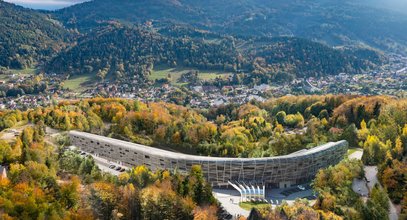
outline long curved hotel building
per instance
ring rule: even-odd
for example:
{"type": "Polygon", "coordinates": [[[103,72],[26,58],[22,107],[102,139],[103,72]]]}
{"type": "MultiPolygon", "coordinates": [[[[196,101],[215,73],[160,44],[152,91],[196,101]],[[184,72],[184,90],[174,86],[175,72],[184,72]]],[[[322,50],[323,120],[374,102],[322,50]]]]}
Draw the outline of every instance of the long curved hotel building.
{"type": "Polygon", "coordinates": [[[346,141],[331,142],[308,150],[302,150],[288,155],[272,157],[256,158],[231,158],[199,156],[173,152],[142,145],[119,140],[88,133],[75,131],[70,131],[69,136],[72,144],[82,150],[112,161],[119,161],[128,166],[132,166],[145,165],[152,170],[165,169],[172,171],[177,170],[181,172],[189,172],[192,165],[201,165],[205,178],[214,186],[227,186],[230,181],[258,182],[268,187],[272,187],[285,188],[297,184],[301,184],[312,180],[319,169],[334,165],[341,161],[347,152],[348,144],[346,141]]]}

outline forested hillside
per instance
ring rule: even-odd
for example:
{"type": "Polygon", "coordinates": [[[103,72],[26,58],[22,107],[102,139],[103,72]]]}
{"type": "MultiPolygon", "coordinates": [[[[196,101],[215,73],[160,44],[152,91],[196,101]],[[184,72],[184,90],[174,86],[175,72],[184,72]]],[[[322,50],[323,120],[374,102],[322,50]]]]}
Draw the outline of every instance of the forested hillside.
{"type": "MultiPolygon", "coordinates": [[[[320,96],[309,96],[291,97],[287,96],[277,99],[272,99],[264,103],[222,106],[206,110],[196,111],[185,107],[167,103],[143,103],[138,101],[119,99],[102,99],[98,98],[80,101],[62,102],[58,106],[32,110],[28,116],[31,121],[43,120],[45,124],[58,129],[67,130],[73,129],[98,133],[103,130],[104,122],[113,123],[109,132],[113,136],[143,144],[149,145],[173,147],[181,151],[189,151],[204,155],[242,157],[252,157],[271,156],[287,154],[302,149],[306,146],[311,147],[334,140],[345,139],[349,141],[351,146],[355,147],[359,145],[359,140],[365,141],[367,137],[358,138],[352,133],[357,128],[362,128],[364,123],[381,119],[389,114],[381,109],[392,109],[397,100],[387,97],[320,96]]],[[[381,135],[395,143],[397,131],[393,130],[398,126],[403,127],[407,120],[405,115],[401,115],[399,122],[391,127],[383,127],[381,135]]],[[[7,128],[13,126],[18,119],[11,113],[1,115],[0,128],[7,128]]],[[[404,101],[402,107],[397,107],[397,111],[405,105],[404,101]]]]}
{"type": "Polygon", "coordinates": [[[365,44],[382,49],[395,52],[406,52],[407,38],[406,25],[407,27],[407,18],[396,13],[373,7],[369,4],[352,1],[332,0],[325,1],[303,0],[292,1],[278,0],[274,1],[256,0],[179,0],[175,1],[169,0],[144,0],[140,1],[124,0],[119,1],[109,0],[95,0],[57,11],[55,16],[62,21],[69,27],[89,30],[108,20],[115,20],[139,23],[150,21],[159,26],[164,23],[188,24],[198,28],[220,32],[227,34],[250,36],[296,36],[325,42],[331,45],[365,44]]]}
{"type": "MultiPolygon", "coordinates": [[[[190,173],[186,175],[160,170],[153,172],[145,166],[134,167],[118,176],[101,171],[92,157],[83,157],[79,155],[79,151],[72,151],[67,148],[67,138],[61,135],[51,142],[45,135],[45,126],[40,122],[35,125],[26,126],[20,135],[8,141],[0,140],[0,164],[7,167],[8,177],[0,176],[0,219],[85,219],[89,220],[94,219],[108,220],[115,219],[191,219],[208,216],[212,219],[217,219],[219,208],[212,194],[211,187],[204,179],[200,166],[194,166],[190,173]]],[[[26,120],[27,113],[19,113],[15,116],[20,119],[26,120]]]]}
{"type": "Polygon", "coordinates": [[[203,70],[213,70],[235,72],[239,71],[255,73],[249,77],[260,77],[264,83],[269,79],[274,79],[276,74],[287,75],[294,77],[313,76],[332,74],[337,74],[342,72],[359,73],[382,63],[383,59],[379,53],[372,51],[378,57],[373,62],[356,57],[353,52],[337,50],[321,44],[304,39],[292,38],[269,38],[237,39],[228,36],[224,37],[207,34],[215,40],[203,40],[196,31],[193,37],[183,36],[173,37],[178,29],[165,32],[165,36],[155,32],[138,27],[132,27],[120,24],[114,24],[96,29],[80,39],[77,44],[60,53],[46,65],[46,72],[65,74],[95,74],[102,78],[111,76],[119,78],[123,76],[137,76],[142,78],[151,72],[155,65],[174,67],[192,67],[203,70]],[[237,43],[244,46],[235,47],[237,43]]]}
{"type": "Polygon", "coordinates": [[[57,157],[43,138],[45,125],[60,130],[78,130],[102,134],[144,144],[207,155],[233,157],[264,157],[276,155],[283,155],[331,141],[347,139],[350,149],[359,147],[364,149],[362,160],[345,160],[335,166],[320,170],[312,184],[318,194],[315,204],[311,206],[298,200],[293,206],[284,203],[277,208],[260,210],[260,215],[267,219],[273,216],[296,219],[302,216],[312,216],[305,219],[388,219],[388,197],[401,207],[401,220],[407,215],[407,191],[405,183],[407,146],[407,100],[381,96],[328,96],[290,96],[269,100],[264,103],[249,103],[242,105],[230,105],[204,110],[196,110],[168,103],[146,103],[125,99],[106,99],[100,98],[61,102],[57,105],[20,112],[8,110],[0,111],[0,130],[29,122],[36,125],[35,129],[26,128],[16,140],[10,143],[0,141],[0,164],[10,164],[10,180],[1,181],[0,201],[7,201],[0,205],[9,216],[18,217],[30,214],[34,216],[47,213],[78,215],[85,211],[100,218],[113,215],[114,208],[128,216],[137,204],[139,214],[149,217],[158,213],[175,220],[181,215],[191,220],[193,208],[196,212],[204,205],[215,205],[208,185],[204,182],[200,169],[196,166],[187,177],[162,171],[153,173],[142,167],[138,167],[115,178],[99,172],[93,161],[70,152],[60,152],[57,157]],[[363,177],[362,164],[378,166],[378,180],[384,188],[374,186],[366,203],[352,188],[352,179],[363,177]],[[65,173],[79,176],[86,186],[82,200],[78,199],[78,181],[75,176],[60,188],[55,183],[57,170],[60,177],[65,173]],[[20,193],[34,191],[39,193],[29,197],[28,204],[41,204],[38,208],[22,205],[20,193]],[[129,192],[138,200],[131,204],[126,200],[129,192]],[[52,199],[52,203],[43,203],[45,195],[52,199]],[[151,210],[158,204],[167,204],[158,210],[151,210]],[[79,200],[91,206],[82,206],[79,200]]]}
{"type": "Polygon", "coordinates": [[[68,31],[57,21],[44,14],[18,6],[1,1],[0,2],[0,66],[19,69],[29,67],[34,65],[38,62],[42,62],[47,58],[64,47],[64,42],[69,36],[68,31]]]}
{"type": "Polygon", "coordinates": [[[263,73],[261,77],[272,77],[279,73],[284,73],[298,77],[304,77],[330,75],[338,74],[342,72],[355,73],[359,73],[384,62],[384,57],[376,51],[368,50],[372,53],[372,57],[368,56],[361,51],[357,50],[352,50],[346,51],[333,49],[323,44],[299,38],[280,37],[278,38],[262,38],[249,41],[245,45],[249,45],[245,53],[252,64],[252,69],[255,74],[263,73]]]}
{"type": "Polygon", "coordinates": [[[128,27],[120,24],[116,24],[110,26],[101,28],[80,39],[78,43],[72,47],[61,53],[50,62],[46,69],[50,72],[74,74],[93,73],[103,76],[110,74],[117,76],[131,76],[136,75],[142,77],[152,70],[153,66],[158,64],[170,66],[190,66],[202,69],[218,69],[232,71],[236,68],[238,53],[229,41],[224,40],[218,43],[208,43],[188,38],[173,39],[148,31],[137,28],[128,27]]]}
{"type": "MultiPolygon", "coordinates": [[[[155,66],[180,67],[189,67],[201,70],[210,70],[247,73],[245,82],[269,83],[271,81],[287,81],[296,77],[311,76],[319,76],[344,72],[349,73],[358,73],[372,69],[383,63],[384,58],[379,52],[368,49],[361,50],[357,49],[347,50],[334,49],[329,46],[308,40],[294,37],[239,37],[205,30],[212,26],[212,19],[227,22],[219,13],[202,24],[201,17],[211,10],[221,13],[213,8],[205,9],[205,5],[199,1],[195,3],[171,1],[124,1],[102,16],[97,9],[87,15],[81,14],[87,12],[87,7],[93,8],[100,4],[107,6],[114,4],[106,0],[98,0],[92,2],[81,4],[80,10],[74,13],[76,17],[67,22],[63,15],[76,10],[76,6],[61,11],[52,15],[63,20],[68,28],[78,28],[84,32],[80,33],[73,29],[69,30],[59,24],[56,20],[52,20],[50,15],[1,2],[0,41],[0,66],[15,69],[21,69],[29,67],[39,67],[47,72],[70,75],[93,74],[102,79],[109,77],[116,79],[126,76],[145,79],[155,66]],[[154,18],[159,20],[157,28],[142,24],[146,20],[144,16],[150,16],[149,10],[165,9],[172,8],[170,20],[162,19],[163,13],[157,13],[154,18]],[[112,22],[115,16],[127,14],[141,6],[147,7],[139,13],[112,22]],[[90,22],[93,18],[97,18],[98,24],[91,25],[92,29],[86,29],[81,22],[90,22]],[[179,18],[200,23],[182,24],[173,24],[179,18]],[[128,8],[123,7],[128,4],[128,8]]],[[[236,11],[245,9],[249,2],[241,1],[236,4],[236,11]]],[[[222,6],[226,1],[221,1],[214,6],[222,6]]]]}

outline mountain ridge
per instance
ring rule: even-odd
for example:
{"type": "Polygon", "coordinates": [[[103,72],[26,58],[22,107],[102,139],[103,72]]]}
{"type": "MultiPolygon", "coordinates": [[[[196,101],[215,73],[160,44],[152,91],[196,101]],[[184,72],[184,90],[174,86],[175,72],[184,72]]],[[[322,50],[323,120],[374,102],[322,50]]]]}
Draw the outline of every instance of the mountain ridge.
{"type": "Polygon", "coordinates": [[[363,52],[355,53],[345,50],[338,50],[319,43],[300,38],[290,37],[280,37],[272,38],[268,37],[247,39],[234,38],[229,36],[224,37],[207,34],[214,39],[208,40],[198,37],[173,37],[139,27],[129,26],[121,24],[115,24],[104,27],[100,27],[84,36],[73,46],[61,52],[46,65],[46,72],[65,74],[97,74],[103,71],[103,75],[110,75],[135,77],[134,75],[144,78],[152,71],[153,66],[162,65],[173,67],[191,67],[203,70],[256,73],[255,76],[264,81],[268,81],[276,74],[283,73],[299,77],[337,74],[343,72],[359,73],[381,63],[383,58],[374,52],[367,54],[363,52]],[[366,60],[365,55],[375,58],[373,62],[366,60]]]}
{"type": "Polygon", "coordinates": [[[295,36],[323,42],[333,46],[344,45],[366,44],[382,50],[397,52],[406,52],[407,38],[407,31],[403,27],[407,26],[407,18],[384,9],[379,9],[350,1],[329,0],[325,1],[297,0],[288,2],[281,0],[270,2],[262,0],[218,0],[200,1],[181,0],[175,1],[168,0],[137,1],[123,0],[119,1],[105,0],[95,0],[56,11],[54,15],[66,25],[84,30],[88,30],[98,25],[98,22],[109,20],[116,20],[134,23],[142,23],[150,21],[158,25],[167,22],[178,24],[187,24],[198,28],[230,35],[242,36],[295,36]]]}
{"type": "MultiPolygon", "coordinates": [[[[322,39],[305,38],[292,34],[270,34],[257,34],[261,29],[247,30],[247,34],[235,34],[227,31],[216,32],[220,27],[239,28],[233,24],[242,19],[250,23],[262,17],[267,20],[267,14],[278,14],[282,12],[274,8],[286,9],[294,5],[294,12],[309,0],[298,0],[288,3],[280,0],[274,1],[273,9],[268,2],[260,0],[239,0],[230,5],[230,0],[211,1],[165,0],[139,1],[121,0],[121,4],[112,5],[112,0],[95,0],[66,8],[49,14],[4,3],[3,13],[9,13],[17,15],[18,11],[27,14],[22,21],[18,19],[17,25],[33,22],[46,34],[38,33],[27,27],[33,33],[19,37],[10,37],[40,45],[32,53],[22,52],[26,56],[21,57],[16,51],[14,55],[3,55],[0,65],[13,68],[23,68],[36,65],[47,72],[74,75],[85,73],[91,73],[103,76],[107,74],[121,76],[134,74],[143,78],[150,72],[154,65],[164,65],[172,67],[191,67],[203,70],[227,71],[237,73],[256,73],[251,75],[266,83],[283,73],[292,77],[303,77],[336,74],[343,72],[358,73],[372,69],[384,62],[383,54],[366,46],[361,43],[355,46],[345,46],[349,49],[336,49],[322,39]],[[18,59],[18,64],[6,62],[13,59],[18,59]],[[32,40],[30,36],[39,37],[38,41],[32,40]],[[44,40],[40,39],[44,34],[44,40]],[[248,16],[254,20],[247,19],[248,16]]],[[[317,2],[306,6],[310,9],[325,7],[317,2]]],[[[245,27],[257,28],[268,24],[241,26],[242,33],[246,31],[245,27]]],[[[13,27],[5,26],[2,33],[14,32],[13,27]]],[[[272,31],[281,26],[277,21],[272,24],[272,31]]],[[[291,19],[294,23],[305,14],[291,19]]]]}
{"type": "Polygon", "coordinates": [[[68,39],[70,34],[58,21],[54,20],[49,16],[45,14],[8,3],[0,0],[0,66],[4,66],[12,68],[24,68],[33,65],[38,62],[43,62],[54,53],[64,48],[65,43],[68,39]]]}

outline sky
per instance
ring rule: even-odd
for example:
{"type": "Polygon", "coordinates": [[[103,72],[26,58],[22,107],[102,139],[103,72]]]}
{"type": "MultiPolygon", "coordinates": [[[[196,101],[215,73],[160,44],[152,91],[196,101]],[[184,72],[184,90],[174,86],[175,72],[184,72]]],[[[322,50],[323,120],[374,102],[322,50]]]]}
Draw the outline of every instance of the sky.
{"type": "MultiPolygon", "coordinates": [[[[5,0],[5,1],[14,3],[28,8],[39,9],[53,10],[62,8],[78,3],[83,2],[88,0],[5,0]]],[[[373,6],[379,8],[383,8],[405,13],[407,14],[407,0],[356,0],[364,3],[369,6],[373,6]]],[[[270,1],[272,0],[267,0],[270,1]]]]}
{"type": "Polygon", "coordinates": [[[85,1],[86,0],[6,0],[4,1],[9,2],[29,8],[36,9],[54,10],[62,8],[85,1]]]}
{"type": "Polygon", "coordinates": [[[371,6],[378,8],[381,8],[388,9],[406,14],[407,14],[407,0],[355,0],[361,2],[362,2],[366,5],[371,6]]]}

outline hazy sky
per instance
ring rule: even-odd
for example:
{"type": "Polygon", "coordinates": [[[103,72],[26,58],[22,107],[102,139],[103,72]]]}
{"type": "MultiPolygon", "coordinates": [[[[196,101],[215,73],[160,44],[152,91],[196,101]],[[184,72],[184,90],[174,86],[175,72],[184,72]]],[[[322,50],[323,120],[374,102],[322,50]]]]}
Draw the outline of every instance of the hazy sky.
{"type": "Polygon", "coordinates": [[[58,9],[72,5],[78,3],[86,1],[84,0],[6,0],[4,1],[13,3],[29,8],[38,9],[42,9],[53,10],[58,9]]]}

